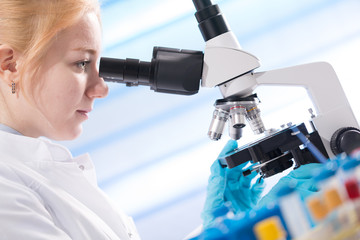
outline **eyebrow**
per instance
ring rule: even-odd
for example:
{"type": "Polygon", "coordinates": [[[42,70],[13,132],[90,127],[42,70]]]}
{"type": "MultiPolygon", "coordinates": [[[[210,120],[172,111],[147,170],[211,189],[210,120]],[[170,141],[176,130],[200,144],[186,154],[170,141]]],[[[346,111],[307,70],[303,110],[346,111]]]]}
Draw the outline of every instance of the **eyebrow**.
{"type": "Polygon", "coordinates": [[[77,48],[72,49],[72,51],[80,51],[87,52],[93,55],[96,55],[97,51],[97,50],[89,48],[81,47],[77,48]]]}

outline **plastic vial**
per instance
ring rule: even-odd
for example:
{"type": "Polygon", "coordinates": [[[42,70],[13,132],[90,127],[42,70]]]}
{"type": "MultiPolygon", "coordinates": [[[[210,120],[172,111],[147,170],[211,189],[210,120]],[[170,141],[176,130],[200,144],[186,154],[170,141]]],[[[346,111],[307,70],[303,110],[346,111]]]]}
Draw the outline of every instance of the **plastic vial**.
{"type": "Polygon", "coordinates": [[[340,193],[340,188],[338,179],[336,177],[336,170],[332,169],[323,169],[318,175],[314,177],[315,181],[317,181],[317,185],[319,188],[322,194],[323,201],[329,212],[333,211],[333,210],[342,205],[343,202],[340,193]]]}
{"type": "Polygon", "coordinates": [[[319,195],[315,195],[310,197],[306,200],[307,207],[310,214],[312,218],[315,223],[318,223],[326,218],[328,211],[325,205],[320,198],[320,196],[319,195]]]}
{"type": "Polygon", "coordinates": [[[307,217],[305,208],[301,200],[300,196],[294,187],[289,186],[281,189],[277,194],[279,198],[279,204],[282,215],[286,223],[286,226],[291,238],[298,238],[310,229],[310,225],[308,217],[307,217]]]}
{"type": "Polygon", "coordinates": [[[350,206],[354,213],[355,222],[360,220],[360,197],[359,180],[356,173],[359,169],[360,161],[359,161],[355,159],[351,159],[345,163],[342,167],[344,175],[343,178],[343,184],[346,191],[347,198],[349,201],[350,206]]]}
{"type": "Polygon", "coordinates": [[[325,204],[328,210],[328,211],[332,211],[341,206],[343,202],[340,196],[339,191],[335,188],[329,188],[324,191],[324,195],[323,196],[325,204]]]}
{"type": "Polygon", "coordinates": [[[357,178],[355,172],[360,163],[360,161],[359,161],[355,159],[351,159],[345,163],[342,167],[344,175],[343,178],[343,183],[347,194],[347,198],[351,200],[355,200],[359,198],[360,196],[360,192],[357,178]]]}
{"type": "Polygon", "coordinates": [[[360,197],[360,193],[358,183],[356,179],[349,179],[344,182],[344,184],[345,188],[348,195],[348,198],[351,200],[355,200],[359,198],[360,197]]]}
{"type": "Polygon", "coordinates": [[[314,178],[317,180],[317,184],[321,191],[319,192],[320,200],[325,206],[328,212],[327,219],[329,231],[331,231],[335,234],[339,232],[344,227],[349,223],[350,219],[346,211],[346,205],[343,200],[345,198],[340,193],[344,191],[344,188],[342,187],[338,178],[336,175],[336,170],[330,169],[324,169],[321,173],[314,178]]]}
{"type": "Polygon", "coordinates": [[[286,232],[285,232],[280,220],[278,216],[275,216],[268,218],[261,221],[255,224],[254,228],[254,232],[256,236],[257,240],[285,240],[286,238],[286,232]]]}

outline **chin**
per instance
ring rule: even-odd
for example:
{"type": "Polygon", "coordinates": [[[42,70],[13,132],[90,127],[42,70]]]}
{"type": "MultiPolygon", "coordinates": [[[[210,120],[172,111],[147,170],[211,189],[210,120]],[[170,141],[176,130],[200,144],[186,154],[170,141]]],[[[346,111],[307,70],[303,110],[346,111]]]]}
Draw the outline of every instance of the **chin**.
{"type": "Polygon", "coordinates": [[[56,141],[66,141],[73,140],[77,138],[81,135],[82,131],[82,126],[79,127],[75,129],[66,129],[61,130],[54,134],[50,137],[49,138],[56,141]]]}

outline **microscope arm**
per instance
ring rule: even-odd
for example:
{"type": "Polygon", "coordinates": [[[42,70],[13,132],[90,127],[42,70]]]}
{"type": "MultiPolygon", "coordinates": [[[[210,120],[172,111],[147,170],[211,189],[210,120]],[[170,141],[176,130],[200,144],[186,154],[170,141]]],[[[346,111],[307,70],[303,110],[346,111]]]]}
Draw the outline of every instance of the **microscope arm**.
{"type": "Polygon", "coordinates": [[[314,129],[310,133],[303,123],[297,126],[292,126],[275,132],[255,142],[251,143],[239,148],[225,158],[226,164],[229,168],[233,168],[249,160],[260,165],[249,172],[256,170],[265,178],[283,171],[293,165],[291,158],[295,163],[295,167],[301,165],[317,161],[309,151],[307,144],[305,144],[305,149],[300,147],[301,143],[293,130],[297,128],[296,132],[300,131],[307,139],[312,144],[326,157],[332,157],[343,152],[350,154],[356,149],[360,147],[360,134],[359,125],[355,118],[345,94],[333,69],[328,63],[319,62],[262,72],[256,73],[249,73],[220,85],[219,87],[225,99],[231,99],[252,94],[256,87],[262,85],[285,86],[294,86],[303,87],[306,89],[310,99],[313,103],[317,114],[312,119],[314,129]]]}
{"type": "Polygon", "coordinates": [[[249,79],[256,83],[246,90],[251,91],[260,85],[296,86],[304,87],[307,91],[310,98],[314,105],[317,115],[312,120],[330,157],[333,156],[330,145],[331,138],[338,129],[346,127],[350,127],[359,128],[359,125],[351,109],[348,101],[335,72],[330,64],[323,62],[318,62],[263,72],[248,74],[228,83],[226,89],[222,88],[223,97],[228,97],[230,93],[232,96],[238,87],[243,94],[244,88],[239,86],[242,82],[243,77],[245,82],[249,79]]]}

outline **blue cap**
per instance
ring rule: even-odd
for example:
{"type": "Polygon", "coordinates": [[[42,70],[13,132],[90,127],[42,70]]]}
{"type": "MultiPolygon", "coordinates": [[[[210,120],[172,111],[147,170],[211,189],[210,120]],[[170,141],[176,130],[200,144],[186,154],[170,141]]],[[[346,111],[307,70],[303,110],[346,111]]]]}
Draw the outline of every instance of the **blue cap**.
{"type": "Polygon", "coordinates": [[[352,151],[351,156],[355,159],[360,160],[360,147],[358,148],[356,148],[356,149],[352,151]]]}
{"type": "Polygon", "coordinates": [[[359,161],[355,159],[350,159],[350,160],[346,162],[342,165],[342,168],[344,171],[348,171],[355,168],[356,167],[360,164],[360,161],[359,161]]]}
{"type": "Polygon", "coordinates": [[[327,162],[324,166],[325,169],[328,169],[333,171],[337,171],[342,163],[343,163],[345,159],[341,159],[337,158],[339,159],[334,159],[327,162]]]}
{"type": "Polygon", "coordinates": [[[325,180],[335,175],[336,171],[337,170],[331,169],[323,169],[323,170],[318,173],[318,174],[314,176],[314,180],[318,182],[321,181],[325,180]]]}

